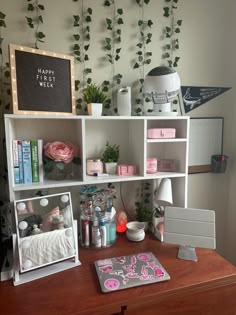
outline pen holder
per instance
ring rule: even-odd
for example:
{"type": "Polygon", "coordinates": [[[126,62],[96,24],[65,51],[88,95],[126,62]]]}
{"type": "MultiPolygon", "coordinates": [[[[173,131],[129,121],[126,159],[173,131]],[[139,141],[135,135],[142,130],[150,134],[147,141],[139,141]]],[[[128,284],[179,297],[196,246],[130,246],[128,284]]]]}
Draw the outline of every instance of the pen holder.
{"type": "Polygon", "coordinates": [[[224,173],[226,169],[227,165],[227,160],[228,162],[229,157],[225,155],[212,155],[211,160],[211,171],[214,173],[224,173]]]}

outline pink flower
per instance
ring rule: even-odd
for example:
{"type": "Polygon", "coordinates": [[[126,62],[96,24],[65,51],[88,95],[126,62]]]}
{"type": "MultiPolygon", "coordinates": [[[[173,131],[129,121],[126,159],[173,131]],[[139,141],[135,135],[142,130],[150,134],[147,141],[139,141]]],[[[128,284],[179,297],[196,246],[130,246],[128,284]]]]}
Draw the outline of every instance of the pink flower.
{"type": "Polygon", "coordinates": [[[64,142],[54,141],[56,142],[48,143],[44,146],[44,155],[50,159],[56,162],[63,162],[67,164],[71,162],[75,158],[73,157],[78,156],[78,147],[68,142],[62,143],[64,142]]]}

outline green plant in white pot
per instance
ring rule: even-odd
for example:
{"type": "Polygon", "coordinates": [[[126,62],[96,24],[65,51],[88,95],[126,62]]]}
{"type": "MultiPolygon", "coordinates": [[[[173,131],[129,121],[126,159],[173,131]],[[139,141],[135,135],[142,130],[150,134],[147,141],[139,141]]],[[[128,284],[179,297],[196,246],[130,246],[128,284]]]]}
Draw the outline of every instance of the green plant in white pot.
{"type": "Polygon", "coordinates": [[[106,171],[109,174],[116,174],[117,172],[117,163],[119,159],[120,153],[120,146],[116,144],[111,144],[108,142],[107,141],[105,149],[103,153],[102,158],[103,162],[105,163],[106,171]]]}
{"type": "Polygon", "coordinates": [[[95,84],[89,84],[83,91],[83,96],[84,100],[87,104],[87,106],[88,114],[94,116],[102,116],[103,104],[107,98],[106,94],[104,93],[100,87],[95,84]]]}

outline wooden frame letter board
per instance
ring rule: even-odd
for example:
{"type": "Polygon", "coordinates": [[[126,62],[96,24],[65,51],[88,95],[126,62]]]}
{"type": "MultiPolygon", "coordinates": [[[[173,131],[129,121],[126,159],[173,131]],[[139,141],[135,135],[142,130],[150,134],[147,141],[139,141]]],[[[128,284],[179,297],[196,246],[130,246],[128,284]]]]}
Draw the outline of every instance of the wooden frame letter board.
{"type": "Polygon", "coordinates": [[[10,61],[11,83],[12,90],[13,112],[16,114],[58,114],[70,115],[75,113],[74,80],[74,57],[65,55],[11,44],[9,45],[10,61]]]}

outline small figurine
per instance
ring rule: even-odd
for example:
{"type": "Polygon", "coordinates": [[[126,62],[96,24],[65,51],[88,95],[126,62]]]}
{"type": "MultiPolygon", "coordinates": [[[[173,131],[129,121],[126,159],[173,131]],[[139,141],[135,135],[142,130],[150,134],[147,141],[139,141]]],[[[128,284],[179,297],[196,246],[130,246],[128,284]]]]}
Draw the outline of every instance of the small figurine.
{"type": "Polygon", "coordinates": [[[32,235],[36,235],[42,233],[41,229],[39,228],[37,224],[34,224],[33,227],[31,234],[32,235]]]}
{"type": "Polygon", "coordinates": [[[64,220],[63,215],[57,215],[53,217],[52,222],[52,230],[60,229],[64,229],[66,227],[64,223],[64,220]]]}

